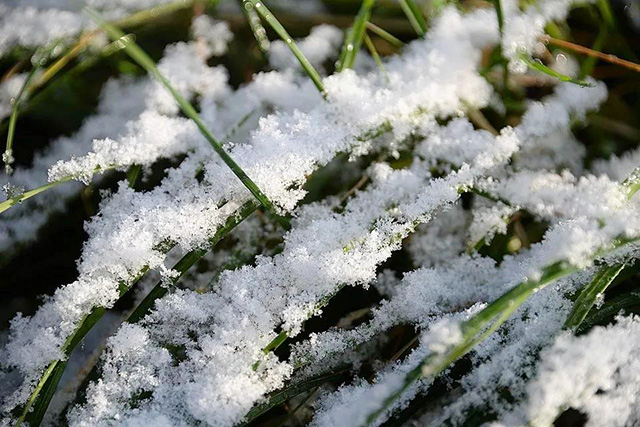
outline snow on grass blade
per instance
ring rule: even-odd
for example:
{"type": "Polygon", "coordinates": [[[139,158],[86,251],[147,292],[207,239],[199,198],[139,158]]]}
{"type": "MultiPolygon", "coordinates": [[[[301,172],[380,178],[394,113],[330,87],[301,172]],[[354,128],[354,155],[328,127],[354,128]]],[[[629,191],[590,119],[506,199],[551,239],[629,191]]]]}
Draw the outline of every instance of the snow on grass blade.
{"type": "MultiPolygon", "coordinates": [[[[596,273],[592,281],[580,290],[571,312],[565,323],[564,328],[569,330],[575,333],[578,329],[598,299],[606,290],[624,268],[626,267],[624,263],[620,263],[614,265],[601,267],[596,273]]],[[[631,199],[640,187],[640,168],[636,168],[625,181],[623,184],[627,189],[627,198],[631,199]]]]}
{"type": "Polygon", "coordinates": [[[426,33],[427,27],[426,22],[422,13],[420,9],[413,0],[400,0],[400,4],[403,11],[407,17],[410,23],[414,30],[418,35],[422,37],[426,33]]]}
{"type": "Polygon", "coordinates": [[[13,171],[12,165],[15,161],[12,148],[20,102],[23,95],[30,83],[39,67],[40,61],[37,57],[39,52],[35,53],[32,59],[33,66],[19,91],[17,95],[13,100],[12,110],[9,121],[8,129],[5,152],[2,156],[2,159],[5,164],[5,170],[7,175],[11,175],[13,171]]]}
{"type": "MultiPolygon", "coordinates": [[[[366,421],[367,425],[373,422],[383,413],[416,381],[422,378],[432,378],[441,373],[466,354],[501,326],[518,307],[532,295],[556,280],[581,270],[577,267],[563,262],[557,262],[544,268],[540,280],[525,280],[504,294],[468,320],[461,323],[460,328],[462,333],[462,337],[458,344],[441,353],[432,353],[420,362],[418,366],[405,375],[402,385],[390,394],[379,408],[369,414],[366,421]]],[[[596,254],[596,258],[637,240],[617,239],[612,245],[611,249],[603,250],[596,254]]]]}
{"type": "MultiPolygon", "coordinates": [[[[195,122],[200,131],[224,162],[242,182],[245,186],[260,202],[266,209],[275,213],[274,205],[271,202],[241,168],[222,147],[208,129],[193,106],[183,97],[177,91],[158,69],[152,59],[138,46],[132,40],[123,47],[127,54],[156,79],[169,91],[179,105],[185,115],[195,122]]],[[[122,38],[126,35],[115,27],[109,24],[100,17],[98,13],[90,8],[84,8],[87,15],[103,28],[108,35],[115,41],[122,38]]]]}
{"type": "Polygon", "coordinates": [[[363,0],[361,7],[357,15],[351,28],[349,29],[346,37],[338,60],[336,63],[336,71],[339,72],[347,68],[353,68],[357,54],[361,47],[366,29],[366,22],[370,19],[372,9],[375,4],[375,0],[363,0]]]}
{"type": "MultiPolygon", "coordinates": [[[[66,365],[66,360],[61,359],[52,362],[45,371],[27,403],[15,427],[20,425],[22,421],[27,421],[31,425],[39,425],[53,396],[66,365]]],[[[189,252],[172,268],[181,274],[171,278],[171,283],[175,284],[196,262],[246,218],[257,209],[258,203],[252,200],[244,205],[237,211],[237,215],[231,216],[225,225],[221,227],[209,241],[209,248],[201,248],[189,252]]],[[[102,317],[106,311],[104,307],[96,307],[86,316],[80,325],[66,341],[62,349],[64,356],[68,357],[75,348],[92,328],[102,317]]],[[[165,295],[168,289],[159,282],[139,305],[130,316],[127,321],[133,323],[141,319],[150,308],[155,300],[165,295]]],[[[130,285],[121,285],[120,293],[121,297],[134,286],[137,281],[146,273],[144,269],[130,285]]]]}
{"type": "Polygon", "coordinates": [[[321,76],[298,47],[287,31],[264,4],[264,3],[258,0],[244,0],[245,3],[250,3],[258,13],[273,29],[289,48],[300,63],[302,67],[312,80],[319,91],[324,94],[324,87],[321,76]]]}
{"type": "Polygon", "coordinates": [[[563,82],[568,82],[573,83],[579,85],[583,87],[593,87],[594,85],[590,83],[583,80],[573,78],[558,72],[548,67],[538,60],[532,59],[525,55],[520,56],[520,58],[528,67],[534,70],[541,72],[557,79],[563,82]]]}
{"type": "MultiPolygon", "coordinates": [[[[236,214],[231,216],[224,225],[215,234],[208,242],[208,248],[200,248],[189,252],[182,257],[171,269],[176,271],[180,274],[171,277],[171,284],[175,284],[189,269],[211,249],[231,232],[238,225],[258,208],[258,204],[253,200],[246,203],[237,210],[236,214]]],[[[135,323],[142,319],[148,312],[156,300],[164,296],[169,290],[167,286],[164,282],[158,282],[131,314],[127,320],[130,323],[135,323]]]]}

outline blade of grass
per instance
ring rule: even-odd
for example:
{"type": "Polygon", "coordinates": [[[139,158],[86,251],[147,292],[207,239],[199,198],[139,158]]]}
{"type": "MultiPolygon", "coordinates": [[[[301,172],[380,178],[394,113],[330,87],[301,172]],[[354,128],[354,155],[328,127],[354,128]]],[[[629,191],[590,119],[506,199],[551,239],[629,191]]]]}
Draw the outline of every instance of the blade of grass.
{"type": "Polygon", "coordinates": [[[375,0],[363,0],[359,11],[355,18],[352,26],[348,31],[344,41],[338,61],[336,63],[336,73],[348,68],[353,68],[357,54],[361,47],[365,33],[366,22],[370,19],[372,9],[375,4],[375,0]]]}
{"type": "Polygon", "coordinates": [[[9,121],[5,152],[1,157],[5,164],[5,170],[7,175],[11,175],[13,171],[12,165],[14,161],[12,146],[13,142],[19,109],[20,102],[22,97],[34,76],[38,68],[39,61],[35,61],[32,68],[27,76],[16,97],[12,100],[13,102],[11,113],[9,121]]]}
{"type": "Polygon", "coordinates": [[[404,43],[399,39],[393,35],[382,28],[376,25],[369,21],[366,22],[367,29],[368,29],[386,41],[395,46],[400,48],[404,46],[404,43]]]}
{"type": "Polygon", "coordinates": [[[587,82],[583,80],[573,78],[560,73],[548,67],[538,60],[534,60],[524,55],[519,58],[532,69],[536,70],[555,78],[563,82],[568,82],[576,84],[585,87],[593,87],[593,84],[587,82]]]}
{"type": "Polygon", "coordinates": [[[291,36],[264,4],[261,0],[243,0],[247,3],[250,3],[258,13],[273,29],[286,44],[300,63],[302,67],[309,76],[319,91],[324,95],[324,88],[321,76],[298,47],[291,36]]]}
{"type": "Polygon", "coordinates": [[[576,331],[598,299],[598,296],[602,294],[619,274],[625,266],[624,264],[618,264],[611,266],[607,266],[600,269],[590,283],[580,290],[571,312],[564,325],[564,328],[575,333],[576,331]]]}
{"type": "Polygon", "coordinates": [[[407,17],[411,25],[416,33],[421,37],[426,33],[427,29],[427,25],[421,10],[415,3],[413,0],[400,0],[400,4],[403,11],[407,17]]]}
{"type": "Polygon", "coordinates": [[[323,384],[329,380],[338,377],[348,371],[348,367],[330,371],[289,386],[277,392],[272,394],[266,402],[253,407],[246,415],[242,426],[248,425],[254,420],[274,407],[286,402],[292,398],[323,384]]]}
{"type": "Polygon", "coordinates": [[[364,40],[366,45],[376,64],[381,71],[384,75],[387,81],[389,81],[389,77],[374,44],[370,37],[365,33],[364,40]]]}
{"type": "MultiPolygon", "coordinates": [[[[158,69],[153,61],[135,42],[131,41],[124,46],[125,52],[169,91],[176,101],[185,115],[195,122],[200,131],[225,163],[240,180],[245,186],[267,210],[272,212],[279,218],[272,203],[242,169],[224,149],[211,133],[206,126],[195,109],[171,84],[168,80],[158,69]]],[[[114,40],[118,40],[125,36],[123,32],[103,20],[97,12],[90,8],[84,8],[87,15],[95,22],[114,40]]]]}
{"type": "MultiPolygon", "coordinates": [[[[599,295],[602,295],[614,280],[625,267],[625,263],[619,263],[614,265],[601,267],[596,273],[592,281],[581,289],[575,302],[571,312],[565,323],[564,328],[575,333],[578,329],[598,299],[599,295]]],[[[640,168],[636,168],[622,184],[627,190],[627,199],[629,200],[633,197],[640,187],[640,168]]]]}
{"type": "Polygon", "coordinates": [[[255,10],[252,3],[246,2],[243,0],[239,0],[247,22],[257,42],[259,48],[264,54],[270,49],[270,43],[265,28],[263,27],[259,16],[255,10]]]}
{"type": "Polygon", "coordinates": [[[57,181],[51,182],[49,183],[31,190],[26,191],[19,195],[11,197],[4,201],[0,203],[0,213],[4,212],[13,206],[55,186],[64,182],[67,182],[71,180],[71,177],[70,177],[57,181]]]}
{"type": "Polygon", "coordinates": [[[629,312],[633,309],[635,313],[640,307],[640,293],[634,292],[621,295],[604,303],[602,307],[596,311],[590,312],[578,327],[575,333],[579,334],[584,332],[596,325],[608,322],[622,311],[629,312]]]}

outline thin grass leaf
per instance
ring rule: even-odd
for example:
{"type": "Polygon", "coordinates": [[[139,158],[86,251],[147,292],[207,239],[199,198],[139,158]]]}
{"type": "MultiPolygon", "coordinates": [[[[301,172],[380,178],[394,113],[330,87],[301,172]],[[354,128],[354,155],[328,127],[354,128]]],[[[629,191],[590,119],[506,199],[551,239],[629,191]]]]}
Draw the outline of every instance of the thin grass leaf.
{"type": "Polygon", "coordinates": [[[417,34],[421,37],[426,33],[427,29],[427,25],[421,10],[415,3],[413,0],[400,0],[400,4],[403,11],[407,17],[412,27],[417,34]]]}
{"type": "Polygon", "coordinates": [[[289,386],[277,392],[272,394],[266,402],[253,407],[246,415],[242,426],[246,426],[258,417],[276,406],[286,402],[295,397],[303,393],[321,385],[334,378],[338,377],[348,371],[348,367],[338,368],[311,378],[289,386]]]}
{"type": "Polygon", "coordinates": [[[591,282],[581,289],[575,302],[571,312],[564,325],[564,328],[572,332],[576,331],[598,299],[599,295],[603,294],[604,292],[623,269],[626,266],[622,263],[611,266],[607,266],[598,270],[591,282]]]}
{"type": "MultiPolygon", "coordinates": [[[[26,78],[17,95],[13,100],[13,104],[9,121],[5,152],[2,157],[5,164],[5,170],[7,175],[11,175],[13,171],[12,165],[14,161],[13,153],[12,149],[20,103],[23,96],[36,72],[39,67],[40,62],[39,60],[33,61],[32,59],[33,66],[26,78]]],[[[33,58],[35,59],[37,52],[33,58]]]]}
{"type": "Polygon", "coordinates": [[[247,22],[257,42],[259,48],[264,54],[270,49],[270,42],[267,36],[267,33],[261,22],[260,18],[255,9],[252,3],[246,2],[243,0],[239,0],[247,22]]]}
{"type": "Polygon", "coordinates": [[[373,42],[369,36],[365,32],[364,39],[365,43],[377,66],[381,71],[384,75],[387,81],[389,81],[389,77],[384,66],[377,50],[373,42]]]}
{"type": "Polygon", "coordinates": [[[590,83],[583,80],[573,78],[558,72],[548,67],[538,60],[534,60],[524,55],[519,58],[532,69],[541,72],[557,79],[563,82],[568,82],[573,83],[579,85],[583,87],[593,87],[593,84],[590,83]]]}
{"type": "MultiPolygon", "coordinates": [[[[224,149],[207,128],[195,109],[171,84],[168,80],[158,69],[153,61],[136,43],[132,41],[123,46],[128,55],[157,80],[169,91],[176,101],[185,115],[195,122],[200,131],[225,163],[267,210],[272,212],[279,218],[272,203],[242,169],[224,149]]],[[[87,15],[102,28],[114,40],[122,39],[125,35],[122,31],[104,21],[97,12],[90,8],[84,8],[87,15]]]]}
{"type": "Polygon", "coordinates": [[[339,58],[336,64],[336,71],[339,72],[345,69],[353,68],[357,54],[361,47],[365,35],[366,23],[370,18],[372,9],[375,4],[375,0],[363,0],[362,4],[358,13],[355,18],[352,26],[347,32],[339,58]]]}
{"type": "Polygon", "coordinates": [[[133,188],[140,175],[141,171],[141,166],[139,165],[132,165],[127,172],[127,179],[129,187],[133,188]]]}
{"type": "Polygon", "coordinates": [[[22,202],[26,200],[59,184],[70,181],[73,178],[68,177],[63,179],[49,183],[31,190],[26,191],[18,195],[11,197],[4,201],[0,203],[0,213],[4,212],[13,206],[22,202]]]}
{"type": "Polygon", "coordinates": [[[258,13],[271,27],[286,44],[300,63],[302,67],[311,79],[319,91],[324,95],[324,88],[321,76],[298,47],[293,39],[286,30],[262,1],[256,0],[244,0],[245,3],[250,3],[258,13]]]}
{"type": "Polygon", "coordinates": [[[400,48],[404,46],[404,42],[382,28],[376,25],[369,21],[366,22],[367,29],[368,29],[386,41],[395,46],[400,48]]]}
{"type": "Polygon", "coordinates": [[[583,333],[596,325],[607,323],[622,311],[627,312],[637,312],[640,307],[640,293],[636,292],[632,292],[632,293],[621,295],[606,302],[598,310],[589,312],[585,319],[583,321],[578,327],[575,332],[577,334],[583,333]]]}

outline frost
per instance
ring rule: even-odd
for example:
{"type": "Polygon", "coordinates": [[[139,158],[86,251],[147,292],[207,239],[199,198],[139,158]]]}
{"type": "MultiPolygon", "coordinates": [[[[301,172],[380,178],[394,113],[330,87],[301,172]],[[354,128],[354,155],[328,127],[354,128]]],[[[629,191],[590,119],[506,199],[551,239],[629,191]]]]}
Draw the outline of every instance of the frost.
{"type": "MultiPolygon", "coordinates": [[[[369,363],[377,369],[373,379],[355,378],[347,384],[317,393],[313,426],[360,425],[379,412],[373,423],[379,425],[430,388],[431,380],[421,379],[402,389],[407,373],[431,374],[421,366],[426,357],[439,358],[465,339],[464,321],[520,283],[539,279],[553,265],[575,272],[532,295],[498,331],[489,335],[467,357],[468,368],[456,382],[456,398],[426,409],[417,423],[464,425],[468,412],[483,406],[506,424],[553,422],[559,408],[570,405],[587,412],[593,425],[637,422],[636,342],[638,320],[633,317],[576,339],[560,332],[573,303],[568,297],[595,275],[594,259],[609,264],[637,259],[637,242],[615,252],[617,242],[640,238],[640,200],[629,200],[622,180],[639,162],[637,150],[584,168],[585,152],[570,128],[603,102],[608,94],[603,82],[588,88],[558,82],[551,95],[528,103],[521,120],[494,133],[476,129],[466,113],[496,104],[497,95],[479,70],[484,51],[499,43],[495,10],[479,9],[463,14],[453,7],[445,7],[424,38],[409,43],[399,55],[385,59],[385,73],[362,66],[323,78],[324,98],[304,76],[284,42],[273,42],[269,57],[273,71],[259,73],[235,90],[228,83],[226,69],[208,64],[211,57],[224,54],[232,37],[228,25],[200,15],[191,24],[194,40],[168,45],[158,67],[176,89],[196,106],[204,122],[233,158],[274,204],[279,215],[292,215],[292,228],[285,232],[270,222],[272,217],[254,215],[234,231],[229,244],[211,251],[175,286],[174,262],[189,251],[209,249],[210,239],[253,198],[208,144],[191,120],[181,116],[175,100],[151,77],[108,81],[97,110],[74,135],[53,140],[47,151],[37,154],[30,168],[18,166],[13,176],[0,178],[8,190],[73,179],[87,184],[106,171],[155,166],[160,159],[175,160],[160,183],[147,191],[136,191],[123,182],[104,194],[97,214],[85,224],[86,237],[75,281],[58,288],[31,317],[15,316],[2,350],[3,378],[18,377],[3,395],[4,420],[27,400],[48,363],[63,357],[64,342],[93,307],[112,308],[124,290],[149,271],[138,286],[143,294],[158,278],[168,292],[138,324],[125,323],[107,340],[100,378],[88,385],[86,402],[74,406],[67,415],[70,425],[235,425],[272,392],[339,366],[369,363]],[[344,287],[373,287],[383,296],[380,302],[350,315],[329,330],[302,336],[306,321],[321,312],[344,287]],[[496,261],[475,249],[507,231],[507,221],[522,210],[547,227],[540,240],[496,261]],[[315,173],[359,183],[353,188],[309,204],[305,182],[315,173]],[[415,332],[417,346],[386,362],[378,359],[378,348],[399,325],[415,332]],[[281,332],[298,339],[285,360],[265,349],[281,332]],[[406,270],[390,270],[385,263],[400,250],[409,255],[406,270]],[[402,388],[397,399],[386,403],[387,396],[402,388]]],[[[28,0],[13,8],[2,4],[1,52],[15,45],[41,44],[91,28],[70,3],[52,0],[48,9],[28,0]],[[7,20],[24,20],[23,30],[7,20]]],[[[548,0],[520,11],[516,1],[505,1],[505,30],[502,48],[516,67],[519,54],[534,54],[547,21],[565,18],[571,1],[548,0]]],[[[50,212],[59,211],[81,185],[72,183],[57,186],[2,215],[0,249],[31,239],[50,212]]],[[[320,68],[337,53],[343,37],[338,28],[321,25],[298,44],[314,65],[320,68]]],[[[92,1],[112,18],[163,2],[111,3],[92,1]]],[[[20,75],[0,87],[0,98],[14,96],[20,75]]]]}

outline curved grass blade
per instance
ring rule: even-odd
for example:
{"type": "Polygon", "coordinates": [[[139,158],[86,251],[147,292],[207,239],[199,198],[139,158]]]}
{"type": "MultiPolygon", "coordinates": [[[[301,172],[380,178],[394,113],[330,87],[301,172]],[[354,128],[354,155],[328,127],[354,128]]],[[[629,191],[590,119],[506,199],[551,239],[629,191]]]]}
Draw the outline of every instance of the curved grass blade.
{"type": "Polygon", "coordinates": [[[324,88],[321,76],[298,47],[286,30],[264,4],[262,1],[256,0],[244,0],[245,3],[250,3],[258,13],[273,29],[286,44],[300,63],[302,67],[309,76],[319,91],[324,95],[324,88]]]}
{"type": "MultiPolygon", "coordinates": [[[[242,169],[224,149],[207,128],[194,107],[175,89],[164,75],[160,72],[151,58],[134,42],[131,41],[124,46],[125,52],[169,91],[176,101],[185,115],[195,122],[200,131],[221,158],[225,163],[264,207],[278,216],[272,203],[242,169]]],[[[114,40],[122,39],[125,35],[122,31],[104,21],[97,12],[89,8],[85,8],[85,11],[90,18],[104,29],[105,32],[114,40]]]]}
{"type": "Polygon", "coordinates": [[[629,312],[637,312],[640,308],[640,293],[632,292],[627,294],[621,295],[609,301],[605,302],[601,308],[588,314],[583,321],[578,327],[575,333],[579,334],[586,331],[594,326],[608,322],[622,311],[629,312]]]}
{"type": "Polygon", "coordinates": [[[533,69],[548,75],[557,79],[563,82],[569,82],[584,87],[593,87],[593,84],[590,83],[583,80],[573,78],[558,72],[548,67],[538,60],[534,60],[523,54],[520,58],[529,68],[533,69]]]}
{"type": "Polygon", "coordinates": [[[365,35],[366,23],[370,18],[372,9],[375,4],[375,0],[363,0],[362,4],[352,26],[348,31],[338,60],[336,63],[336,71],[339,72],[347,68],[353,68],[357,54],[362,46],[363,39],[365,35]]]}
{"type": "Polygon", "coordinates": [[[414,30],[420,37],[424,36],[427,30],[427,25],[421,10],[415,3],[413,0],[400,0],[400,4],[403,11],[407,17],[410,23],[414,30]]]}

